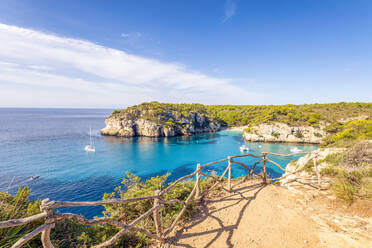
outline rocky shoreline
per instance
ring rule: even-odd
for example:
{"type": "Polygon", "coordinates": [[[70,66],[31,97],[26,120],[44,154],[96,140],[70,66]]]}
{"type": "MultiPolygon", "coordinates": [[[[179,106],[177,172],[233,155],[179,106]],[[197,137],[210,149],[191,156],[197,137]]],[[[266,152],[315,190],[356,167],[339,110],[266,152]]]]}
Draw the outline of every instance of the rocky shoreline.
{"type": "Polygon", "coordinates": [[[186,116],[172,111],[164,112],[150,120],[148,113],[144,113],[137,111],[134,115],[130,113],[122,115],[112,115],[105,120],[106,127],[101,130],[101,135],[107,135],[125,137],[143,136],[152,137],[167,137],[185,135],[190,135],[207,132],[215,132],[221,130],[222,126],[221,122],[214,120],[195,112],[186,116]]]}
{"type": "Polygon", "coordinates": [[[286,124],[277,122],[270,124],[260,124],[260,125],[247,128],[244,132],[243,135],[244,140],[250,142],[275,142],[298,143],[304,143],[317,144],[321,143],[321,141],[327,134],[322,128],[318,128],[309,126],[302,126],[292,127],[286,124]]]}

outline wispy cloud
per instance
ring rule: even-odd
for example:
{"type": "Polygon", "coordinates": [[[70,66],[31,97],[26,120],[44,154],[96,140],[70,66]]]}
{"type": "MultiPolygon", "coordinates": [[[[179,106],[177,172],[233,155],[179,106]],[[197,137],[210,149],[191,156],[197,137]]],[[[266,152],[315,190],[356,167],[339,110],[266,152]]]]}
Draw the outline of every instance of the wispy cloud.
{"type": "Polygon", "coordinates": [[[224,16],[222,21],[223,23],[227,21],[233,16],[235,15],[237,7],[236,4],[235,0],[226,0],[225,5],[224,11],[224,16]]]}
{"type": "Polygon", "coordinates": [[[246,103],[257,100],[259,96],[234,85],[227,79],[212,77],[177,64],[171,63],[134,55],[120,50],[98,45],[88,41],[68,38],[24,28],[2,24],[0,26],[0,106],[48,106],[87,107],[111,107],[134,104],[144,101],[153,100],[175,102],[199,102],[212,104],[223,103],[246,103]]]}
{"type": "Polygon", "coordinates": [[[131,33],[121,33],[121,34],[120,36],[124,38],[131,37],[137,37],[135,38],[141,37],[142,33],[141,35],[141,32],[135,32],[131,33]]]}
{"type": "Polygon", "coordinates": [[[121,33],[121,35],[120,36],[124,38],[127,37],[131,36],[130,35],[129,33],[121,33]]]}

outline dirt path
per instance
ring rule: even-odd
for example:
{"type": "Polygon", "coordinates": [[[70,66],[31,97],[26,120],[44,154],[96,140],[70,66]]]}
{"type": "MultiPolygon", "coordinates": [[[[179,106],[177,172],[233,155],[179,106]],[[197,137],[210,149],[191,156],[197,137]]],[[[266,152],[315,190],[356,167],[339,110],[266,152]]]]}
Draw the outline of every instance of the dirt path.
{"type": "Polygon", "coordinates": [[[171,240],[171,247],[278,247],[298,248],[303,247],[370,247],[372,240],[369,236],[371,229],[371,216],[357,217],[345,217],[344,212],[330,211],[329,206],[323,204],[326,198],[322,195],[316,197],[311,193],[295,193],[285,188],[272,185],[263,185],[258,181],[251,181],[235,187],[234,193],[225,193],[220,196],[205,200],[197,216],[182,229],[177,231],[171,240]],[[354,227],[345,227],[340,224],[347,219],[354,227]],[[355,228],[359,228],[358,234],[355,234],[355,228]]]}

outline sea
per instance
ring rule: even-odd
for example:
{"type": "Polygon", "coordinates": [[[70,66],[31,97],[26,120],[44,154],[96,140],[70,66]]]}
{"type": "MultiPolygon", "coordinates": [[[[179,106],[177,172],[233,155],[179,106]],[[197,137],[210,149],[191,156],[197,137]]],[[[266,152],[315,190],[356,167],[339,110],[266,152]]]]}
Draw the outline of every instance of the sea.
{"type": "MultiPolygon", "coordinates": [[[[241,136],[241,132],[225,131],[188,136],[164,138],[135,137],[131,138],[104,136],[100,135],[100,131],[105,125],[104,120],[112,113],[113,109],[80,109],[0,108],[0,191],[16,194],[18,187],[27,185],[31,189],[30,200],[41,200],[45,198],[52,200],[75,201],[85,201],[100,200],[105,192],[110,194],[119,185],[127,172],[131,172],[145,180],[155,176],[171,173],[168,181],[172,181],[194,171],[198,163],[202,164],[222,159],[228,156],[242,154],[239,148],[244,142],[241,136]],[[96,152],[85,152],[84,147],[90,143],[90,127],[96,152]]],[[[250,153],[273,152],[287,155],[294,146],[305,151],[311,151],[317,149],[317,145],[312,145],[260,143],[247,143],[250,153]]],[[[61,212],[69,212],[81,214],[89,218],[102,215],[103,207],[70,207],[57,210],[61,212]]],[[[284,168],[293,159],[298,159],[300,155],[293,157],[271,157],[284,168]]],[[[226,162],[205,168],[207,172],[222,173],[226,167],[226,162]]],[[[272,178],[278,177],[283,173],[280,169],[272,164],[268,164],[268,172],[272,178]]],[[[245,174],[244,168],[235,164],[232,170],[232,177],[238,177],[245,174]]],[[[250,166],[258,159],[250,157],[238,160],[250,166]]]]}

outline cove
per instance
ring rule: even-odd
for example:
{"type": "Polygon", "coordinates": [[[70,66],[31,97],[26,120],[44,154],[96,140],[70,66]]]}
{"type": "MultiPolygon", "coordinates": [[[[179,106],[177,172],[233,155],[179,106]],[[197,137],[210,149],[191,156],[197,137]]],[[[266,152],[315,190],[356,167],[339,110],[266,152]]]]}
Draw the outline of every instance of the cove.
{"type": "MultiPolygon", "coordinates": [[[[52,200],[100,200],[104,192],[111,192],[119,184],[127,171],[131,172],[145,179],[170,172],[170,182],[194,171],[197,163],[206,163],[225,158],[230,155],[236,155],[241,154],[239,147],[244,143],[240,132],[224,131],[187,136],[152,138],[145,137],[123,138],[99,135],[99,130],[104,127],[104,120],[110,114],[112,110],[72,109],[0,109],[0,131],[2,135],[0,139],[0,191],[8,191],[14,195],[19,185],[30,185],[32,199],[50,198],[52,200]],[[84,146],[89,143],[89,126],[92,127],[96,153],[88,153],[84,151],[84,146]],[[36,174],[41,176],[34,180],[29,179],[36,174]]],[[[290,149],[295,146],[307,152],[317,149],[317,145],[311,145],[260,143],[247,143],[250,153],[257,154],[264,152],[271,152],[285,154],[291,153],[290,149]]],[[[65,208],[66,212],[81,213],[88,217],[101,214],[102,208],[98,207],[91,208],[65,208]]],[[[268,163],[268,172],[270,176],[275,177],[280,176],[282,172],[275,166],[268,163]]],[[[274,161],[279,163],[283,167],[292,160],[301,156],[284,158],[272,157],[274,161]]],[[[245,172],[240,166],[234,166],[232,172],[232,177],[242,176],[245,172]]],[[[238,160],[249,166],[258,160],[250,157],[238,160]]],[[[208,168],[219,173],[226,168],[224,164],[208,168]]]]}

